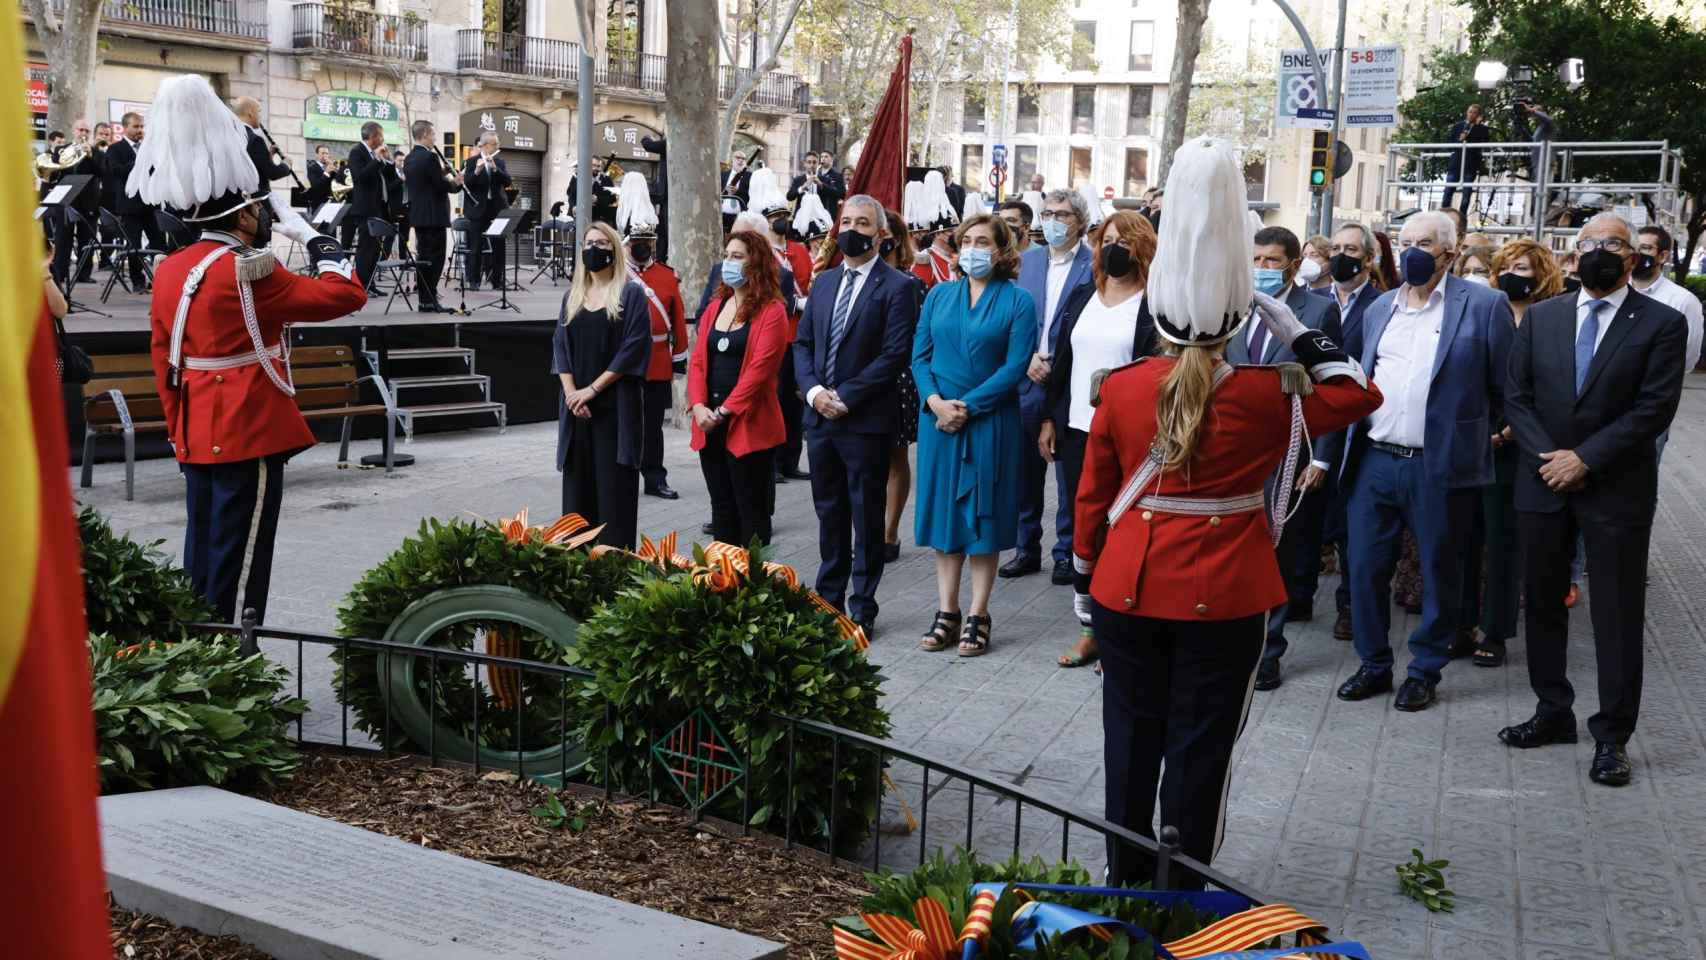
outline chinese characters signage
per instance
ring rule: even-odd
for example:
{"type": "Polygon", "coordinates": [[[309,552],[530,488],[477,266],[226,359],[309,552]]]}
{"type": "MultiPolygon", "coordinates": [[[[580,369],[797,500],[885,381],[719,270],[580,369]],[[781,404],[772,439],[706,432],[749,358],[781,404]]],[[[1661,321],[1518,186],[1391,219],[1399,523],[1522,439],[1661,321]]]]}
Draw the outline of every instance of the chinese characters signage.
{"type": "Polygon", "coordinates": [[[334,90],[316,94],[306,99],[303,136],[307,139],[352,142],[360,140],[360,129],[367,122],[378,122],[383,129],[386,142],[392,144],[406,144],[409,140],[404,127],[402,114],[396,105],[385,99],[364,92],[334,90]]]}
{"type": "Polygon", "coordinates": [[[614,154],[618,160],[635,160],[656,161],[660,159],[657,155],[644,149],[640,141],[654,138],[661,139],[662,135],[654,128],[631,121],[607,121],[595,123],[593,130],[592,155],[606,157],[614,154]]]}
{"type": "Polygon", "coordinates": [[[546,151],[548,144],[548,129],[545,122],[532,114],[509,108],[497,107],[484,107],[463,113],[460,120],[460,137],[465,148],[473,148],[482,134],[492,133],[498,136],[499,149],[538,152],[546,151]]]}

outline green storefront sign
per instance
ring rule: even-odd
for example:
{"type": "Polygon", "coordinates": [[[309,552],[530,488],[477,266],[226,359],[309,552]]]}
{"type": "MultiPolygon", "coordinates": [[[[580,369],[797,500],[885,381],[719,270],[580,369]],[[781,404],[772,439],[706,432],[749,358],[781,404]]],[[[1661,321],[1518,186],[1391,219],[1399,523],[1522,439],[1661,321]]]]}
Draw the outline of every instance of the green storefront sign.
{"type": "Polygon", "coordinates": [[[394,145],[408,143],[401,110],[390,101],[374,95],[356,91],[336,90],[316,94],[306,99],[303,137],[308,140],[318,140],[352,142],[360,140],[360,129],[367,121],[378,122],[383,128],[386,142],[394,145]]]}

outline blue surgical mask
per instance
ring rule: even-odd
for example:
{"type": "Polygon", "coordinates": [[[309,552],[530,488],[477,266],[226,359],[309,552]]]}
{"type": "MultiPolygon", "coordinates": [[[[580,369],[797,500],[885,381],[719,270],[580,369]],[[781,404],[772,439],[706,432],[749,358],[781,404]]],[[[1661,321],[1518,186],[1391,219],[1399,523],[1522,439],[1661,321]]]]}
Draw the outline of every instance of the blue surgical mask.
{"type": "Polygon", "coordinates": [[[969,247],[958,253],[958,263],[962,271],[969,277],[981,280],[986,278],[991,274],[994,264],[992,252],[986,249],[969,247]]]}
{"type": "Polygon", "coordinates": [[[1430,253],[1418,247],[1411,247],[1404,250],[1399,256],[1399,269],[1404,282],[1411,286],[1423,286],[1432,280],[1437,267],[1436,258],[1430,253]]]}
{"type": "Polygon", "coordinates": [[[1279,296],[1285,286],[1285,275],[1283,270],[1279,269],[1258,267],[1252,269],[1252,275],[1255,288],[1260,292],[1272,296],[1279,296]]]}
{"type": "Polygon", "coordinates": [[[746,282],[744,267],[744,261],[725,259],[721,266],[721,274],[723,282],[731,288],[738,288],[746,282]]]}
{"type": "Polygon", "coordinates": [[[1065,224],[1057,220],[1050,219],[1043,221],[1042,228],[1045,240],[1050,247],[1058,247],[1066,243],[1070,232],[1065,224]]]}

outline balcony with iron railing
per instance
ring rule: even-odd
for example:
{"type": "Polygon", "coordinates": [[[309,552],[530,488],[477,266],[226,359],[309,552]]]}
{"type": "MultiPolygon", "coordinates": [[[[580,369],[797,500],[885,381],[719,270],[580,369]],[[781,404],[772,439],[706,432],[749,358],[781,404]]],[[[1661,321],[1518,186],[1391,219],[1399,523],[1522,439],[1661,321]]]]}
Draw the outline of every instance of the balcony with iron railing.
{"type": "Polygon", "coordinates": [[[666,92],[667,76],[667,58],[662,55],[641,53],[623,50],[613,50],[607,52],[595,73],[595,84],[600,87],[613,87],[662,94],[666,92]]]}
{"type": "MultiPolygon", "coordinates": [[[[808,113],[811,101],[810,85],[795,75],[770,72],[762,75],[745,103],[745,108],[769,112],[808,113]]],[[[718,96],[722,101],[731,99],[738,83],[754,71],[722,64],[719,70],[718,96]]]]}
{"type": "Polygon", "coordinates": [[[578,81],[581,46],[572,42],[500,32],[465,29],[457,32],[457,69],[465,71],[479,71],[532,78],[544,81],[578,81]]]}
{"type": "Polygon", "coordinates": [[[423,63],[428,59],[427,24],[418,18],[378,14],[363,10],[345,9],[321,3],[297,3],[292,6],[292,48],[388,61],[423,63]]]}
{"type": "MultiPolygon", "coordinates": [[[[265,46],[268,38],[268,25],[264,10],[249,0],[108,0],[102,6],[100,26],[101,31],[125,35],[159,38],[163,32],[193,34],[210,41],[228,41],[237,46],[259,48],[265,46]]],[[[48,7],[58,19],[65,16],[66,0],[49,0],[48,7]]],[[[21,1],[19,6],[27,13],[27,9],[21,1]]]]}

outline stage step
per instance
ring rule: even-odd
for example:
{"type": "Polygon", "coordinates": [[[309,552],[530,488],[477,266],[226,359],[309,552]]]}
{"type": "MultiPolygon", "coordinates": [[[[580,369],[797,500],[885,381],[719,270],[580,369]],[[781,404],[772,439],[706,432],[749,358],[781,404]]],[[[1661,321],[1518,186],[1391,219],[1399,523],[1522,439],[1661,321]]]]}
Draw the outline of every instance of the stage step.
{"type": "Polygon", "coordinates": [[[471,348],[455,346],[445,346],[441,347],[430,347],[393,349],[386,352],[390,361],[406,360],[449,358],[458,358],[469,364],[471,370],[475,351],[471,348]]]}
{"type": "Polygon", "coordinates": [[[418,376],[392,377],[389,382],[395,392],[413,388],[475,386],[481,390],[483,397],[490,397],[490,377],[485,375],[469,374],[447,374],[418,376]]]}
{"type": "Polygon", "coordinates": [[[507,429],[507,405],[501,402],[482,400],[474,401],[434,404],[398,408],[404,417],[405,438],[412,440],[413,422],[416,418],[489,414],[497,417],[500,434],[507,429]]]}

